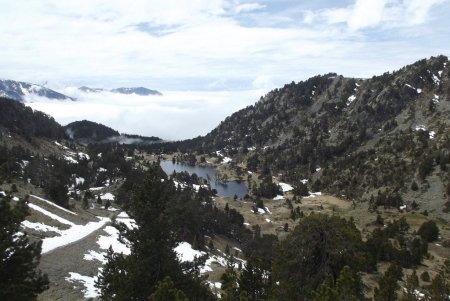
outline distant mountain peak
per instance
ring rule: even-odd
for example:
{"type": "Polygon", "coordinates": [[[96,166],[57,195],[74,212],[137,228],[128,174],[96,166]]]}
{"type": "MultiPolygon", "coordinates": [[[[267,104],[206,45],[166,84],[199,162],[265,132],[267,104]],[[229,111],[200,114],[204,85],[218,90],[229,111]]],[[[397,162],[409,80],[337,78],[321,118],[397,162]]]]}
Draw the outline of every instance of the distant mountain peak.
{"type": "Polygon", "coordinates": [[[87,93],[96,93],[108,91],[112,93],[129,95],[134,94],[141,96],[158,95],[162,95],[162,93],[156,90],[152,90],[144,87],[122,87],[109,90],[100,88],[93,88],[85,86],[83,86],[78,89],[80,90],[87,93]]]}
{"type": "Polygon", "coordinates": [[[105,89],[99,88],[93,88],[85,86],[81,86],[83,87],[79,87],[78,89],[84,92],[91,93],[96,93],[105,91],[105,89]]]}
{"type": "Polygon", "coordinates": [[[73,98],[68,96],[45,87],[40,85],[29,83],[11,80],[0,80],[0,96],[12,99],[18,101],[26,101],[27,96],[31,96],[34,95],[51,99],[58,100],[76,100],[73,98]]]}
{"type": "Polygon", "coordinates": [[[152,90],[144,87],[122,87],[120,88],[112,89],[111,92],[116,93],[125,94],[129,95],[130,94],[134,94],[142,96],[155,95],[162,95],[162,93],[156,90],[152,90]]]}

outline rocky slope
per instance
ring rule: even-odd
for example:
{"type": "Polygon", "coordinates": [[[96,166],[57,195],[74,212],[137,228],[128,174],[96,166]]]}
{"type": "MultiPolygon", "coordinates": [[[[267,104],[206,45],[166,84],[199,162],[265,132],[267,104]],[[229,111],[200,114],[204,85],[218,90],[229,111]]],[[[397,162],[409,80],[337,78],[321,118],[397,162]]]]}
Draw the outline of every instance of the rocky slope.
{"type": "MultiPolygon", "coordinates": [[[[294,185],[307,178],[311,190],[320,190],[358,201],[371,201],[373,210],[380,205],[396,207],[406,204],[426,210],[448,219],[447,186],[449,181],[450,145],[450,65],[447,57],[439,56],[421,60],[392,73],[387,73],[367,79],[348,78],[332,73],[314,77],[298,83],[293,82],[270,92],[253,105],[239,111],[227,118],[216,128],[205,136],[175,144],[173,148],[201,153],[209,153],[220,150],[249,170],[275,174],[285,181],[294,185]]],[[[171,145],[166,145],[165,150],[170,149],[171,145]]]]}

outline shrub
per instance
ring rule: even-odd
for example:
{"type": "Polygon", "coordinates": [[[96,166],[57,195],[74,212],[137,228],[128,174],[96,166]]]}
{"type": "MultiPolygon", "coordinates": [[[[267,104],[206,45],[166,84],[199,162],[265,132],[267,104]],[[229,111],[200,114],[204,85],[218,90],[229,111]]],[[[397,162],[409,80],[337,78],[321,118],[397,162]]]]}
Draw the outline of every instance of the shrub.
{"type": "Polygon", "coordinates": [[[425,221],[420,227],[418,231],[418,233],[425,241],[430,242],[437,240],[439,236],[439,229],[434,221],[425,221]]]}

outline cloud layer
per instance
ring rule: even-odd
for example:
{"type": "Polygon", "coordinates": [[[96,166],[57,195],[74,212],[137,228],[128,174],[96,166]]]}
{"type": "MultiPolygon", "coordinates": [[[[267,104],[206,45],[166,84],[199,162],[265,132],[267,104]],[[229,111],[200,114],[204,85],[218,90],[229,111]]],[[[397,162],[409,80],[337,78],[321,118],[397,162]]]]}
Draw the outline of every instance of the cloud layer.
{"type": "Polygon", "coordinates": [[[78,101],[57,101],[35,96],[29,96],[26,104],[34,109],[42,111],[52,116],[59,122],[64,125],[73,121],[86,119],[104,124],[122,133],[155,136],[168,140],[179,140],[204,135],[215,127],[221,119],[248,105],[253,104],[264,91],[256,90],[229,92],[201,91],[179,92],[167,92],[162,96],[142,96],[117,94],[108,92],[94,93],[84,93],[75,88],[68,87],[62,91],[68,95],[76,97],[78,101]]]}

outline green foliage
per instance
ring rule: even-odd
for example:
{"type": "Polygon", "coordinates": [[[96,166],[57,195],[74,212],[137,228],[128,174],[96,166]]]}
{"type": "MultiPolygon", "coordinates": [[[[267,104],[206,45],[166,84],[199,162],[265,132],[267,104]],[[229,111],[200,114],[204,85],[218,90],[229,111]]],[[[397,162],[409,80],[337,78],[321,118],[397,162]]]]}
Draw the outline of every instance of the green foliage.
{"type": "Polygon", "coordinates": [[[417,291],[419,291],[419,280],[415,269],[411,274],[406,277],[405,286],[402,296],[400,300],[401,301],[418,301],[420,300],[418,296],[417,295],[417,291]]]}
{"type": "Polygon", "coordinates": [[[336,281],[334,282],[332,277],[328,276],[325,280],[313,294],[313,301],[355,301],[363,299],[363,284],[359,276],[352,271],[347,265],[341,271],[336,281]]]}
{"type": "Polygon", "coordinates": [[[121,134],[111,128],[95,122],[84,120],[81,121],[76,121],[69,124],[64,127],[66,131],[70,133],[73,139],[91,139],[95,141],[101,141],[114,136],[118,136],[121,134]]]}
{"type": "Polygon", "coordinates": [[[417,191],[419,187],[418,186],[416,182],[414,180],[411,185],[411,190],[416,191],[417,191]]]}
{"type": "Polygon", "coordinates": [[[62,127],[51,117],[41,112],[32,109],[19,102],[0,97],[0,126],[5,128],[14,133],[16,133],[31,141],[36,137],[44,137],[55,140],[65,137],[62,127]]]}
{"type": "Polygon", "coordinates": [[[428,244],[421,239],[416,237],[410,238],[405,236],[409,228],[409,227],[409,226],[404,218],[388,223],[384,229],[375,229],[367,240],[366,244],[366,248],[371,255],[371,265],[373,268],[378,261],[392,261],[403,267],[417,266],[421,261],[423,257],[427,252],[428,244]],[[392,244],[395,239],[397,244],[392,244]]]}
{"type": "Polygon", "coordinates": [[[397,300],[397,291],[400,287],[398,282],[402,277],[402,268],[395,264],[391,264],[385,273],[381,277],[378,282],[378,288],[375,288],[375,292],[374,299],[376,301],[393,301],[397,300]]]}
{"type": "Polygon", "coordinates": [[[438,239],[439,235],[439,229],[434,221],[430,220],[423,223],[420,227],[418,231],[418,233],[422,238],[424,240],[428,242],[432,242],[438,239]]]}
{"type": "Polygon", "coordinates": [[[17,300],[35,300],[37,295],[41,292],[47,289],[48,280],[46,274],[42,275],[37,267],[39,263],[41,248],[41,243],[32,243],[29,241],[26,233],[21,232],[20,224],[28,213],[26,204],[24,200],[15,203],[11,206],[10,201],[3,198],[0,201],[0,266],[0,300],[10,301],[17,300]]]}
{"type": "Polygon", "coordinates": [[[429,295],[430,300],[437,301],[448,301],[450,294],[450,282],[448,276],[450,275],[441,272],[434,277],[428,289],[429,295]]]}
{"type": "Polygon", "coordinates": [[[309,196],[308,188],[307,187],[304,183],[300,182],[298,182],[294,189],[294,193],[299,196],[309,196]]]}
{"type": "Polygon", "coordinates": [[[269,173],[269,175],[263,177],[259,187],[256,191],[256,195],[260,197],[270,198],[274,197],[280,193],[280,189],[278,185],[272,182],[272,177],[269,173]]]}
{"type": "Polygon", "coordinates": [[[224,293],[222,296],[221,300],[231,301],[238,300],[239,296],[238,287],[238,277],[236,271],[230,265],[226,270],[224,274],[223,273],[220,280],[221,282],[221,289],[222,289],[224,293]]]}
{"type": "Polygon", "coordinates": [[[238,281],[239,285],[239,293],[245,292],[248,296],[250,300],[264,300],[268,297],[270,289],[271,284],[269,271],[263,269],[264,264],[261,259],[255,257],[248,259],[238,281]]]}
{"type": "Polygon", "coordinates": [[[170,277],[166,277],[161,281],[160,281],[156,284],[156,288],[154,293],[150,296],[149,301],[169,301],[167,300],[176,301],[189,301],[189,300],[183,292],[174,287],[174,283],[172,281],[170,277]]]}
{"type": "Polygon", "coordinates": [[[202,281],[198,274],[199,261],[192,263],[180,264],[174,250],[180,239],[179,225],[178,221],[183,219],[181,214],[188,215],[182,208],[181,213],[176,213],[180,205],[189,201],[190,196],[176,190],[171,181],[161,181],[162,174],[157,166],[152,166],[145,175],[144,179],[133,188],[133,198],[130,204],[129,213],[135,220],[138,228],[128,229],[123,225],[118,225],[120,232],[120,237],[130,245],[131,255],[115,254],[110,250],[107,255],[108,260],[96,285],[101,291],[101,300],[145,300],[156,290],[158,282],[169,276],[173,282],[175,287],[183,291],[189,299],[211,300],[213,297],[202,281]]]}
{"type": "Polygon", "coordinates": [[[294,300],[309,294],[319,286],[329,274],[335,280],[344,266],[348,266],[355,271],[360,271],[366,268],[367,256],[364,249],[360,233],[352,222],[333,216],[314,214],[302,219],[297,227],[282,241],[275,247],[272,272],[273,281],[279,281],[279,285],[274,286],[275,296],[281,300],[294,300]]]}

